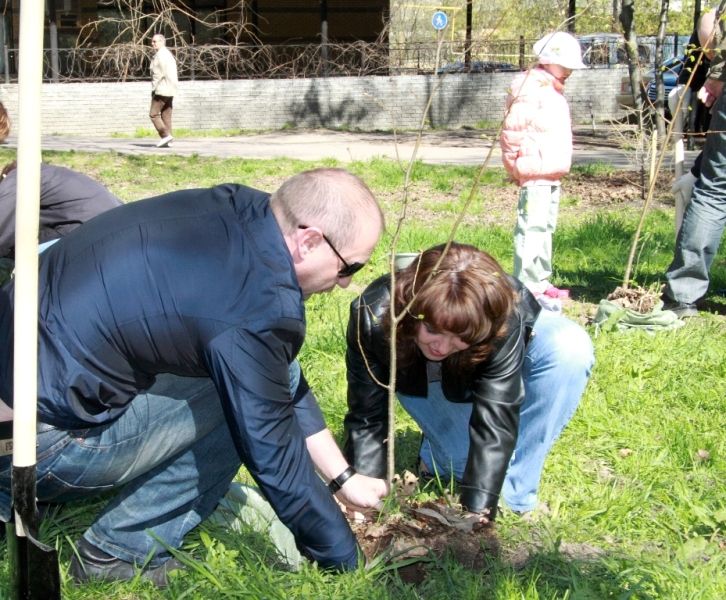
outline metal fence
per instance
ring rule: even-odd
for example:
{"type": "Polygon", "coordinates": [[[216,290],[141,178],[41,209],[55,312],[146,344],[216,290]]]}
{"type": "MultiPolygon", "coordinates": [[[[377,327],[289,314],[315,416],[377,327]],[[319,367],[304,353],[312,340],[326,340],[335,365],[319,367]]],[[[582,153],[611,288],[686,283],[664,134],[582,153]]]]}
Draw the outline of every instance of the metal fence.
{"type": "MultiPolygon", "coordinates": [[[[184,46],[172,49],[177,61],[180,79],[297,78],[307,77],[422,74],[454,72],[525,69],[534,59],[530,52],[534,41],[521,39],[500,41],[474,40],[468,46],[461,42],[392,44],[357,42],[341,44],[260,45],[214,45],[184,46]]],[[[46,49],[44,53],[44,77],[46,81],[63,82],[83,81],[95,82],[147,80],[149,75],[150,48],[132,44],[122,44],[111,47],[46,49]]],[[[626,62],[622,41],[611,34],[581,37],[585,62],[592,67],[609,67],[626,62]]],[[[17,80],[18,50],[5,47],[0,67],[7,83],[17,80]]],[[[645,66],[652,65],[655,55],[655,38],[640,38],[638,55],[645,66]]],[[[688,36],[669,35],[664,46],[665,58],[682,52],[688,36]]]]}

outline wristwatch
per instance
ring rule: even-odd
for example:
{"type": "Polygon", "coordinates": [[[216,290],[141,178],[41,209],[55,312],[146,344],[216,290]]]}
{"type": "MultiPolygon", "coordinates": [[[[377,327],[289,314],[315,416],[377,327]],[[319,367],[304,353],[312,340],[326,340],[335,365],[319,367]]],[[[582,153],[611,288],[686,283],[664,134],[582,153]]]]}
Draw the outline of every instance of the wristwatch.
{"type": "Polygon", "coordinates": [[[328,487],[331,493],[334,494],[339,491],[346,481],[356,474],[356,470],[352,466],[348,466],[341,474],[334,478],[328,483],[328,487]]]}

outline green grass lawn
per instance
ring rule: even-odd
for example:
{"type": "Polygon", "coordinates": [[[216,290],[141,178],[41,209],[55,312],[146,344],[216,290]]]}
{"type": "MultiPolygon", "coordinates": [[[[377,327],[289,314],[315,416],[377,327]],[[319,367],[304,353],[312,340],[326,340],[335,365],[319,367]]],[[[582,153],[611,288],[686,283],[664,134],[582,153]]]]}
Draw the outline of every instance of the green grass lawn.
{"type": "MultiPolygon", "coordinates": [[[[467,570],[449,558],[431,562],[427,577],[418,587],[403,583],[394,569],[381,565],[338,576],[323,573],[308,565],[296,574],[279,569],[271,543],[253,531],[236,533],[206,523],[187,536],[182,556],[190,568],[172,577],[171,586],[162,592],[143,582],[76,586],[66,577],[73,543],[93,518],[98,501],[69,506],[44,522],[43,540],[60,548],[64,599],[212,598],[451,599],[716,599],[726,598],[726,319],[718,314],[704,313],[679,330],[655,334],[596,332],[590,328],[596,350],[596,366],[581,405],[548,459],[539,496],[551,513],[526,521],[504,510],[496,525],[503,551],[479,571],[467,570]]],[[[228,160],[193,157],[132,157],[113,154],[48,153],[43,159],[92,174],[127,202],[167,191],[235,181],[271,190],[290,174],[316,165],[293,161],[228,160]]],[[[555,285],[572,289],[576,300],[568,310],[573,318],[586,322],[600,299],[620,284],[637,215],[633,208],[561,217],[555,241],[555,285]]],[[[308,335],[300,359],[334,434],[340,435],[345,407],[344,334],[349,303],[368,281],[387,270],[391,238],[386,236],[352,287],[308,300],[308,335]]],[[[412,215],[404,224],[399,250],[419,250],[444,240],[474,178],[475,168],[415,166],[411,185],[412,215]]],[[[491,170],[487,175],[456,238],[488,250],[509,270],[512,264],[511,229],[516,205],[497,224],[484,220],[506,186],[501,170],[491,170]]],[[[643,287],[661,282],[673,252],[672,211],[660,209],[649,214],[633,278],[643,287]]],[[[402,200],[403,172],[391,162],[379,160],[351,165],[382,199],[391,232],[402,200]]],[[[419,435],[413,422],[400,410],[397,421],[397,469],[414,468],[419,435]]],[[[712,290],[726,289],[726,253],[723,249],[714,261],[712,290]]],[[[10,597],[7,559],[0,564],[0,598],[10,597]]],[[[726,313],[726,300],[714,293],[708,300],[715,313],[726,313]]],[[[11,159],[9,150],[0,150],[0,162],[11,159]]],[[[5,544],[0,542],[0,556],[6,558],[5,544]]]]}

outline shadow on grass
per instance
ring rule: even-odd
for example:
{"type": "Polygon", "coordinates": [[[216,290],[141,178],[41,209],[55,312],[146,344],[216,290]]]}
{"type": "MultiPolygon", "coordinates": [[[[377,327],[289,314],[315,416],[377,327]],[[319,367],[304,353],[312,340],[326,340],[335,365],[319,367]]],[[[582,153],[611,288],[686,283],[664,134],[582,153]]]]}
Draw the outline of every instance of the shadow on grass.
{"type": "Polygon", "coordinates": [[[485,559],[484,565],[472,569],[462,565],[451,550],[441,558],[430,557],[420,562],[407,562],[397,569],[393,564],[389,570],[392,597],[396,597],[395,590],[413,587],[417,592],[416,597],[447,598],[469,597],[486,598],[571,598],[594,600],[605,598],[637,598],[641,600],[653,600],[669,596],[648,566],[631,557],[615,557],[589,545],[557,543],[550,549],[516,548],[514,555],[509,551],[485,559]]]}
{"type": "MultiPolygon", "coordinates": [[[[610,214],[596,216],[579,224],[561,227],[555,234],[554,263],[554,278],[556,282],[572,291],[572,296],[580,301],[597,303],[622,283],[636,224],[636,218],[610,214]]],[[[646,288],[654,284],[665,282],[665,274],[673,258],[675,242],[671,216],[658,210],[647,217],[634,263],[631,285],[639,285],[646,288]]],[[[723,315],[726,308],[720,300],[726,287],[726,260],[723,249],[714,262],[711,271],[711,284],[705,309],[723,315]]]]}
{"type": "Polygon", "coordinates": [[[717,314],[722,316],[726,315],[726,296],[722,291],[709,296],[708,296],[700,307],[703,310],[707,312],[717,314]]]}
{"type": "Polygon", "coordinates": [[[514,577],[523,584],[522,588],[535,588],[541,597],[570,597],[585,598],[634,597],[645,600],[665,597],[658,583],[646,568],[640,569],[636,559],[612,556],[595,547],[585,544],[569,544],[558,540],[552,549],[540,549],[527,555],[523,562],[511,564],[501,563],[500,568],[515,572],[514,577]]]}
{"type": "Polygon", "coordinates": [[[400,473],[407,469],[416,474],[418,470],[418,459],[422,436],[419,430],[413,427],[410,427],[402,431],[397,432],[395,438],[396,470],[400,473]]]}

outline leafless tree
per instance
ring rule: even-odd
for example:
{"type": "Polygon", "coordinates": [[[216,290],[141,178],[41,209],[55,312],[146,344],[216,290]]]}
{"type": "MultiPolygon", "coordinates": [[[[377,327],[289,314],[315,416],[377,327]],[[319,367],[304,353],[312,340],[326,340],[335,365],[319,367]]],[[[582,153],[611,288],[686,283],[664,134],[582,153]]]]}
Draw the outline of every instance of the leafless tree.
{"type": "Polygon", "coordinates": [[[150,52],[149,41],[154,34],[161,33],[166,37],[168,46],[173,47],[181,71],[188,70],[201,77],[213,78],[237,61],[256,59],[254,51],[240,57],[233,49],[244,43],[254,46],[257,41],[245,17],[245,2],[240,0],[228,8],[211,11],[203,15],[192,9],[182,0],[107,0],[103,4],[114,9],[111,16],[106,14],[83,25],[78,36],[75,51],[66,62],[76,61],[72,66],[78,68],[82,75],[93,76],[116,71],[119,79],[124,80],[146,69],[150,52]],[[202,53],[195,52],[195,39],[199,35],[209,42],[202,53]]]}
{"type": "Polygon", "coordinates": [[[659,26],[656,38],[655,55],[655,67],[656,97],[654,106],[655,110],[655,118],[658,135],[661,140],[665,138],[664,94],[663,69],[663,44],[668,20],[669,0],[661,0],[661,8],[659,26]]]}
{"type": "Polygon", "coordinates": [[[625,39],[625,47],[628,59],[628,66],[630,79],[635,101],[635,106],[636,112],[639,116],[639,127],[642,131],[643,125],[643,117],[642,113],[643,101],[643,97],[641,81],[641,74],[638,55],[637,42],[637,37],[634,28],[634,0],[622,0],[621,10],[619,17],[625,39]]]}
{"type": "MultiPolygon", "coordinates": [[[[673,125],[672,121],[666,132],[660,151],[653,159],[652,174],[638,224],[633,237],[624,275],[622,287],[626,289],[630,286],[630,279],[637,250],[642,230],[649,205],[654,193],[656,176],[660,170],[668,143],[669,139],[672,135],[673,125]]],[[[716,11],[716,23],[720,20],[726,8],[726,0],[720,0],[719,4],[716,11]]],[[[681,101],[679,101],[675,111],[680,110],[681,101]]],[[[632,0],[623,0],[623,8],[627,2],[632,2],[632,0]]],[[[693,76],[692,72],[687,85],[689,85],[693,76]]],[[[667,4],[668,0],[661,0],[667,4]]],[[[700,6],[695,7],[700,10],[700,6]]],[[[705,45],[710,44],[710,40],[705,45]]]]}
{"type": "Polygon", "coordinates": [[[231,6],[224,9],[213,10],[203,16],[191,8],[182,0],[107,0],[103,4],[114,8],[116,16],[105,16],[89,22],[83,26],[78,37],[78,45],[82,47],[102,33],[110,38],[108,45],[121,44],[144,45],[149,43],[149,39],[156,33],[164,34],[169,44],[179,47],[195,43],[195,32],[205,31],[204,38],[219,44],[235,44],[243,40],[254,39],[252,29],[246,22],[245,0],[239,0],[231,6]]]}

